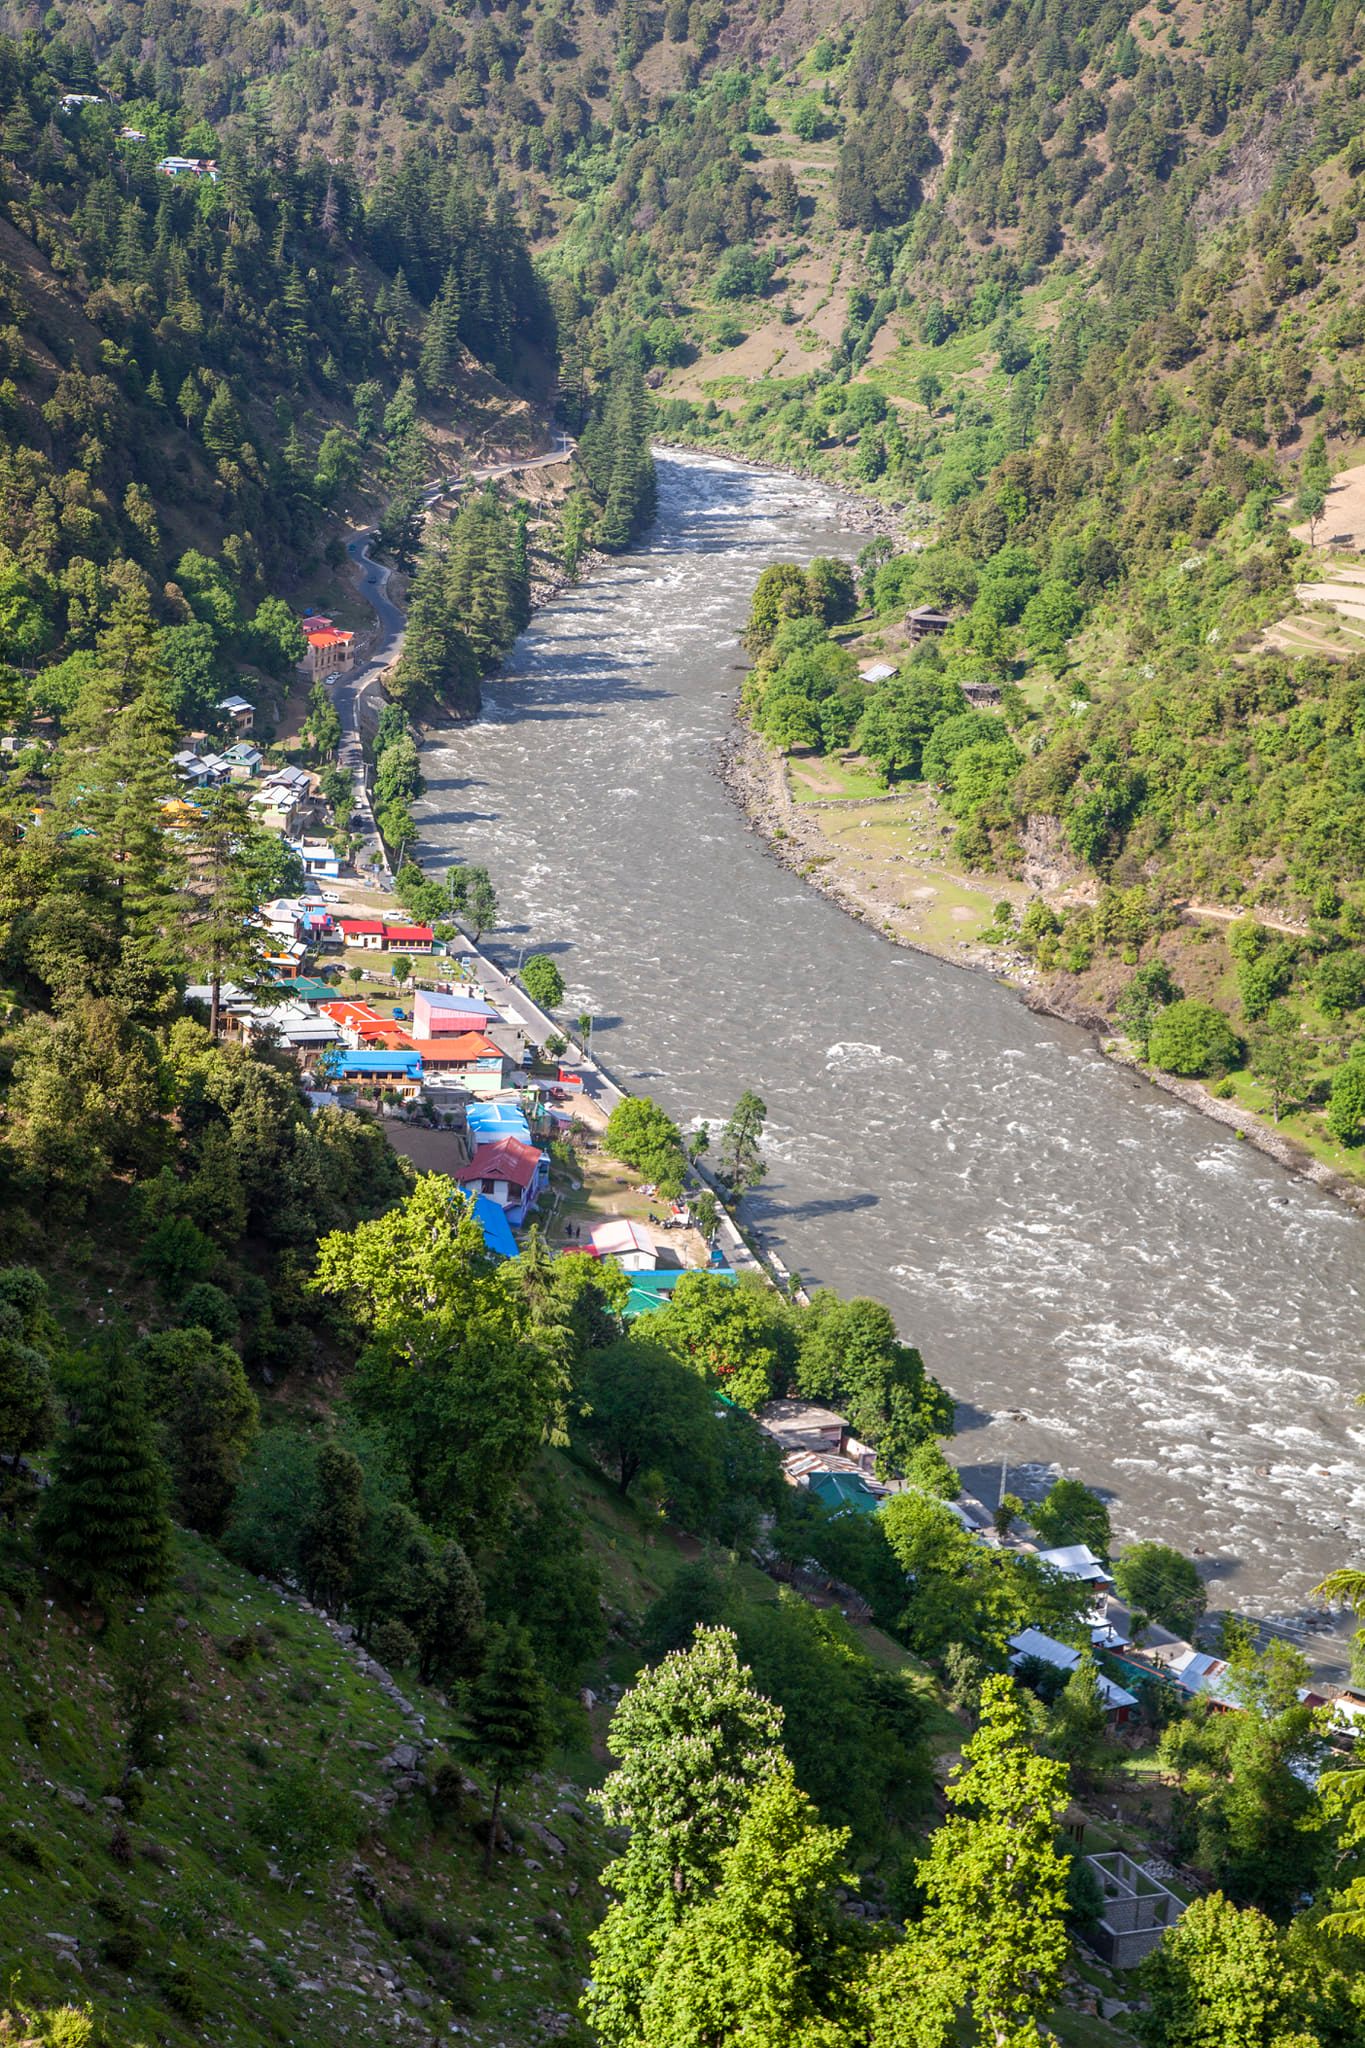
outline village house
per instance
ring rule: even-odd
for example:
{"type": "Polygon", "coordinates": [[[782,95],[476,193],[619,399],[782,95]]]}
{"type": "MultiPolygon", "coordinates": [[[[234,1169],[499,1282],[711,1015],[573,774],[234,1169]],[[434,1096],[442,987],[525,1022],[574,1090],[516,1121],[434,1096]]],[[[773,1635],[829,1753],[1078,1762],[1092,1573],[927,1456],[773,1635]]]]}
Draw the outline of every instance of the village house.
{"type": "Polygon", "coordinates": [[[486,1195],[504,1209],[510,1223],[521,1224],[538,1203],[549,1184],[549,1162],[546,1154],[516,1139],[506,1138],[491,1144],[480,1144],[468,1164],[458,1169],[455,1177],[475,1192],[486,1195]]]}
{"type": "Polygon", "coordinates": [[[380,919],[341,919],[338,924],[346,948],[382,952],[392,950],[406,954],[430,953],[433,949],[435,940],[433,929],[424,925],[393,923],[380,919]]]}
{"type": "Polygon", "coordinates": [[[532,1135],[529,1123],[523,1111],[516,1102],[477,1101],[470,1103],[467,1113],[467,1125],[475,1145],[494,1143],[507,1138],[512,1138],[525,1145],[531,1144],[532,1135]]]}
{"type": "Polygon", "coordinates": [[[755,1415],[760,1427],[771,1436],[785,1454],[811,1454],[838,1459],[852,1469],[859,1469],[870,1475],[875,1469],[875,1449],[853,1436],[843,1416],[816,1403],[794,1399],[779,1399],[768,1403],[755,1415]]]}
{"type": "Polygon", "coordinates": [[[238,734],[246,734],[254,728],[254,706],[240,694],[229,694],[217,702],[215,708],[238,734]]]}
{"type": "Polygon", "coordinates": [[[333,995],[322,1006],[337,1025],[348,1045],[357,1050],[371,1043],[387,1043],[405,1037],[395,1026],[392,1019],[384,1016],[367,1003],[338,998],[333,995]]]}
{"type": "Polygon", "coordinates": [[[252,779],[263,765],[264,757],[259,749],[244,738],[234,742],[213,759],[213,764],[222,766],[226,771],[228,779],[233,782],[244,782],[252,779]]]}
{"type": "Polygon", "coordinates": [[[171,764],[179,781],[190,789],[210,786],[218,779],[214,771],[212,758],[205,759],[189,747],[176,752],[171,758],[171,764]]]}
{"type": "Polygon", "coordinates": [[[414,1097],[421,1088],[421,1063],[419,1055],[407,1047],[390,1048],[371,1046],[363,1050],[349,1050],[338,1055],[333,1062],[333,1071],[338,1085],[378,1088],[395,1092],[404,1099],[414,1097]]]}
{"type": "Polygon", "coordinates": [[[177,178],[183,176],[206,177],[213,183],[218,183],[219,173],[216,160],[169,155],[157,161],[155,168],[158,173],[171,178],[177,178]]]}
{"type": "Polygon", "coordinates": [[[626,1272],[654,1270],[659,1266],[659,1253],[655,1240],[647,1227],[629,1219],[617,1218],[608,1220],[591,1228],[589,1249],[596,1258],[615,1258],[626,1272]]]}
{"type": "Polygon", "coordinates": [[[858,675],[864,683],[874,687],[897,676],[899,672],[896,665],[882,657],[864,660],[858,664],[858,675]]]}
{"type": "MultiPolygon", "coordinates": [[[[303,1057],[312,1057],[324,1048],[341,1044],[341,1034],[333,1021],[305,1001],[296,1000],[296,991],[291,987],[289,1001],[268,1002],[234,984],[222,984],[219,994],[219,1013],[224,1036],[250,1043],[258,1039],[270,1040],[303,1057]]],[[[210,984],[193,984],[186,989],[186,999],[210,1008],[213,995],[210,984]]]]}
{"type": "Polygon", "coordinates": [[[946,614],[928,605],[920,605],[906,613],[905,624],[908,636],[912,644],[917,644],[926,638],[943,634],[951,622],[946,614]]]}
{"type": "Polygon", "coordinates": [[[850,1515],[869,1515],[878,1512],[888,1490],[857,1471],[822,1469],[811,1473],[801,1482],[835,1520],[850,1515]]]}
{"type": "MultiPolygon", "coordinates": [[[[1010,1661],[1016,1672],[1027,1661],[1034,1660],[1069,1674],[1080,1665],[1082,1652],[1056,1640],[1037,1628],[1028,1627],[1009,1639],[1010,1661]]],[[[1111,1725],[1123,1725],[1136,1718],[1139,1707],[1138,1697],[1097,1670],[1097,1683],[1107,1719],[1111,1725]]]]}
{"type": "Polygon", "coordinates": [[[327,841],[301,838],[287,842],[302,864],[306,876],[324,879],[339,879],[342,865],[341,857],[327,841]]]}
{"type": "Polygon", "coordinates": [[[479,1033],[449,1035],[436,1038],[419,1038],[415,1034],[406,1034],[408,1041],[422,1056],[424,1074],[442,1072],[460,1076],[489,1089],[501,1089],[505,1084],[507,1063],[500,1049],[479,1033]]]}
{"type": "Polygon", "coordinates": [[[431,927],[418,923],[392,924],[385,921],[385,940],[387,949],[410,954],[430,954],[436,944],[434,931],[431,927]]]}

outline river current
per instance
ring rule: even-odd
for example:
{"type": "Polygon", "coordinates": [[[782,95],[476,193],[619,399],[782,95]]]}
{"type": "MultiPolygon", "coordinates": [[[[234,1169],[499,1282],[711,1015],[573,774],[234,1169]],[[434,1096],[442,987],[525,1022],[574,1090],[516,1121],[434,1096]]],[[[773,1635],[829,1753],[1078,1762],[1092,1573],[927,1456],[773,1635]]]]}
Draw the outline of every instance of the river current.
{"type": "Polygon", "coordinates": [[[1077,1475],[1109,1496],[1117,1534],[1161,1538],[1199,1556],[1211,1602],[1292,1619],[1324,1572],[1359,1555],[1365,1520],[1365,1414],[1353,1405],[1365,1377],[1365,1236],[1358,1218],[1224,1130],[1104,1061],[1081,1031],[1033,1015],[991,978],[893,946],[774,864],[715,774],[715,748],[731,723],[749,593],[767,562],[857,551],[821,487],[700,457],[660,456],[660,516],[646,543],[540,613],[486,693],[484,717],[430,742],[420,823],[426,855],[486,862],[498,887],[504,922],[492,950],[514,963],[523,942],[556,955],[569,988],[567,1010],[595,1012],[594,1050],[624,1085],[653,1095],[682,1121],[722,1118],[750,1085],[767,1101],[769,1177],[749,1208],[764,1235],[806,1280],[883,1298],[960,1404],[955,1454],[969,1485],[993,1505],[1004,1460],[1011,1490],[1036,1497],[1056,1470],[1077,1475]]]}

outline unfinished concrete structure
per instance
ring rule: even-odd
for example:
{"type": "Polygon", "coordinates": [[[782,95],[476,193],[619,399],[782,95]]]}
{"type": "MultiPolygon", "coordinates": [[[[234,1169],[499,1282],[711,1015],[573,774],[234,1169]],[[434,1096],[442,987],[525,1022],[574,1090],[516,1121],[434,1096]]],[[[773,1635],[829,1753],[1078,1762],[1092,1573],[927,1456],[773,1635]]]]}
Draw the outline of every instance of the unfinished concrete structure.
{"type": "Polygon", "coordinates": [[[1112,1967],[1125,1970],[1134,1967],[1157,1946],[1167,1928],[1175,1924],[1185,1909],[1186,1903],[1120,1850],[1091,1855],[1087,1860],[1099,1884],[1104,1902],[1102,1918],[1087,1936],[1091,1944],[1112,1967]]]}

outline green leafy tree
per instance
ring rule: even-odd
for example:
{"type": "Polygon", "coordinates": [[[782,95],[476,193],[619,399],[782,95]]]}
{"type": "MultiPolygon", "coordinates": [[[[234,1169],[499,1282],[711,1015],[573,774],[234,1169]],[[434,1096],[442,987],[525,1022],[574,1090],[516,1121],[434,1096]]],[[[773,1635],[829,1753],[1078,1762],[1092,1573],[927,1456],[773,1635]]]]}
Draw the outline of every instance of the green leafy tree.
{"type": "Polygon", "coordinates": [[[1151,1025],[1147,1054],[1153,1064],[1165,1071],[1182,1076],[1200,1076],[1222,1071],[1236,1064],[1241,1052],[1240,1042],[1227,1019],[1210,1004],[1191,998],[1182,998],[1163,1007],[1151,1025]]]}
{"type": "Polygon", "coordinates": [[[949,1784],[950,1815],[934,1835],[917,1871],[925,1912],[901,1945],[872,1970],[870,2000],[871,2048],[948,2048],[966,2019],[979,2039],[998,2048],[1029,2048],[1046,2040],[1043,2022],[1059,1994],[1070,1948],[1065,1927],[1067,1871],[1071,1859],[1056,1848],[1056,1831],[1069,1799],[1066,1766],[1036,1753],[1022,1697],[1010,1679],[995,1676],[981,1687],[981,1722],[949,1784]]]}
{"type": "Polygon", "coordinates": [[[751,2043],[751,2048],[836,2048],[850,2038],[845,2026],[854,2017],[852,1989],[854,1942],[837,1897],[847,1850],[847,1831],[820,1826],[815,1807],[796,1785],[789,1765],[784,1762],[750,1794],[733,1845],[721,1858],[715,1892],[685,1915],[663,1946],[643,2000],[638,2038],[643,2048],[713,2048],[718,2041],[751,2043]]]}
{"type": "Polygon", "coordinates": [[[325,1237],[319,1245],[315,1289],[345,1304],[365,1335],[353,1385],[356,1410],[382,1433],[406,1474],[422,1517],[459,1538],[490,1531],[509,1504],[511,1488],[560,1414],[566,1374],[561,1350],[533,1330],[529,1307],[513,1279],[495,1269],[468,1198],[445,1177],[424,1173],[405,1200],[377,1219],[325,1237]]]}
{"type": "Polygon", "coordinates": [[[749,1671],[740,1665],[734,1635],[722,1628],[700,1628],[692,1645],[644,1672],[613,1714],[609,1742],[616,1764],[598,1800],[607,1823],[629,1830],[625,1850],[602,1874],[612,1904],[593,1937],[593,1980],[583,2000],[585,2014],[608,2048],[629,2048],[640,2039],[641,2014],[655,1969],[669,1935],[715,1888],[724,1856],[736,1841],[748,1794],[782,1770],[780,1710],[754,1692],[749,1671]]]}
{"type": "Polygon", "coordinates": [[[1309,1988],[1280,1932],[1261,1911],[1239,1908],[1218,1892],[1193,1901],[1141,1967],[1138,1980],[1147,2005],[1134,2019],[1134,2029],[1145,2048],[1318,2048],[1318,2037],[1309,2028],[1309,1988]]]}
{"type": "Polygon", "coordinates": [[[327,1441],[317,1453],[312,1502],[299,1531],[298,1556],[307,1596],[333,1609],[341,1609],[349,1599],[361,1554],[365,1522],[363,1467],[355,1453],[342,1444],[327,1441]]]}
{"type": "Polygon", "coordinates": [[[612,1474],[623,1496],[642,1475],[650,1478],[676,1507],[680,1496],[694,1512],[677,1516],[691,1527],[695,1513],[708,1507],[719,1488],[720,1474],[711,1400],[703,1380],[669,1349],[642,1334],[639,1321],[629,1336],[587,1351],[574,1381],[581,1414],[575,1429],[612,1474]]]}
{"type": "Polygon", "coordinates": [[[485,1660],[470,1697],[467,1721],[470,1746],[492,1779],[484,1863],[485,1876],[491,1872],[496,1848],[499,1808],[504,1790],[525,1781],[544,1764],[550,1748],[550,1728],[545,1690],[523,1630],[513,1627],[497,1630],[491,1635],[485,1660]]]}
{"type": "Polygon", "coordinates": [[[1365,1057],[1354,1056],[1333,1075],[1326,1112],[1326,1124],[1332,1135],[1343,1145],[1354,1146],[1365,1140],[1365,1057]]]}
{"type": "Polygon", "coordinates": [[[1144,1615],[1188,1639],[1192,1639],[1207,1604],[1207,1592],[1192,1561],[1171,1547],[1151,1540],[1133,1545],[1120,1556],[1114,1568],[1117,1589],[1134,1613],[1144,1615]]]}
{"type": "Polygon", "coordinates": [[[942,1387],[927,1374],[919,1351],[900,1342],[891,1313],[882,1304],[863,1297],[843,1302],[831,1290],[820,1289],[800,1325],[799,1385],[807,1397],[834,1402],[847,1416],[855,1434],[875,1446],[883,1475],[899,1474],[918,1445],[950,1433],[953,1421],[953,1404],[942,1387]]]}
{"type": "Polygon", "coordinates": [[[213,1537],[222,1534],[246,1458],[259,1429],[259,1409],[238,1355],[226,1345],[214,1342],[207,1329],[192,1327],[150,1335],[139,1342],[135,1354],[154,1413],[160,1418],[180,1516],[188,1525],[213,1537]]]}
{"type": "Polygon", "coordinates": [[[53,1451],[51,1478],[35,1525],[39,1547],[53,1570],[79,1593],[106,1605],[153,1596],[163,1586],[169,1567],[171,1525],[167,1508],[168,1480],[142,1383],[129,1358],[111,1348],[83,1360],[68,1397],[69,1416],[53,1451]]]}
{"type": "Polygon", "coordinates": [[[612,1109],[602,1141],[608,1153],[652,1181],[666,1197],[681,1193],[686,1165],[683,1142],[678,1127],[650,1097],[625,1097],[612,1109]]]}
{"type": "Polygon", "coordinates": [[[784,1380],[790,1349],[790,1330],[783,1304],[766,1290],[732,1285],[715,1273],[693,1272],[682,1275],[664,1308],[638,1320],[636,1329],[665,1345],[711,1385],[750,1412],[764,1406],[784,1380]]]}
{"type": "Polygon", "coordinates": [[[451,910],[471,926],[476,945],[485,933],[497,921],[497,897],[487,870],[480,866],[473,865],[465,867],[451,867],[446,876],[447,892],[451,910]]]}
{"type": "Polygon", "coordinates": [[[1249,1063],[1252,1073],[1264,1085],[1269,1096],[1273,1122],[1277,1123],[1284,1112],[1302,1103],[1311,1087],[1318,1049],[1314,1041],[1303,1033],[1299,1018],[1287,1004],[1274,1003],[1248,1033],[1249,1063]]]}
{"type": "Polygon", "coordinates": [[[1138,968],[1117,1001],[1116,1018],[1142,1059],[1148,1058],[1152,1031],[1162,1009],[1181,998],[1181,992],[1163,961],[1153,960],[1138,968]]]}
{"type": "Polygon", "coordinates": [[[47,1287],[40,1273],[28,1266],[0,1268],[0,1458],[12,1467],[23,1453],[42,1448],[51,1438],[57,1418],[53,1378],[53,1354],[60,1334],[47,1306],[47,1287]]]}
{"type": "Polygon", "coordinates": [[[296,883],[302,877],[298,859],[279,837],[258,828],[245,790],[231,785],[202,793],[183,831],[185,884],[181,900],[180,927],[186,957],[205,975],[209,990],[209,1030],[214,1039],[220,1032],[222,986],[228,979],[247,986],[265,979],[266,933],[253,921],[257,907],[296,883]]]}
{"type": "Polygon", "coordinates": [[[1107,1714],[1099,1683],[1099,1676],[1093,1657],[1086,1653],[1068,1677],[1048,1716],[1046,1732],[1047,1748],[1085,1779],[1093,1775],[1101,1766],[1107,1754],[1107,1714]]]}
{"type": "Polygon", "coordinates": [[[565,991],[563,978],[556,964],[548,954],[539,953],[528,956],[521,970],[521,980],[532,1000],[543,1010],[555,1010],[563,1001],[565,991]]]}
{"type": "Polygon", "coordinates": [[[1030,1509],[1030,1518],[1037,1533],[1048,1547],[1086,1543],[1099,1557],[1107,1555],[1111,1540],[1111,1528],[1108,1509],[1096,1493],[1075,1478],[1059,1477],[1052,1485],[1043,1499],[1030,1509]]]}

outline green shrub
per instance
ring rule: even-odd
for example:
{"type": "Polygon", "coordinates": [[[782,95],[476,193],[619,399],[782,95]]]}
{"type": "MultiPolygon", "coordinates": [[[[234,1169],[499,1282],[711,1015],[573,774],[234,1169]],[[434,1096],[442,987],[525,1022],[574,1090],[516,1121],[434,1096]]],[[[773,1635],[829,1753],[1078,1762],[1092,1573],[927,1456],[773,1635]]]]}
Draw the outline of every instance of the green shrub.
{"type": "Polygon", "coordinates": [[[1236,1063],[1241,1051],[1240,1042],[1225,1016],[1208,1003],[1185,997],[1162,1008],[1151,1024],[1147,1053],[1153,1065],[1178,1076],[1193,1077],[1220,1072],[1236,1063]]]}

